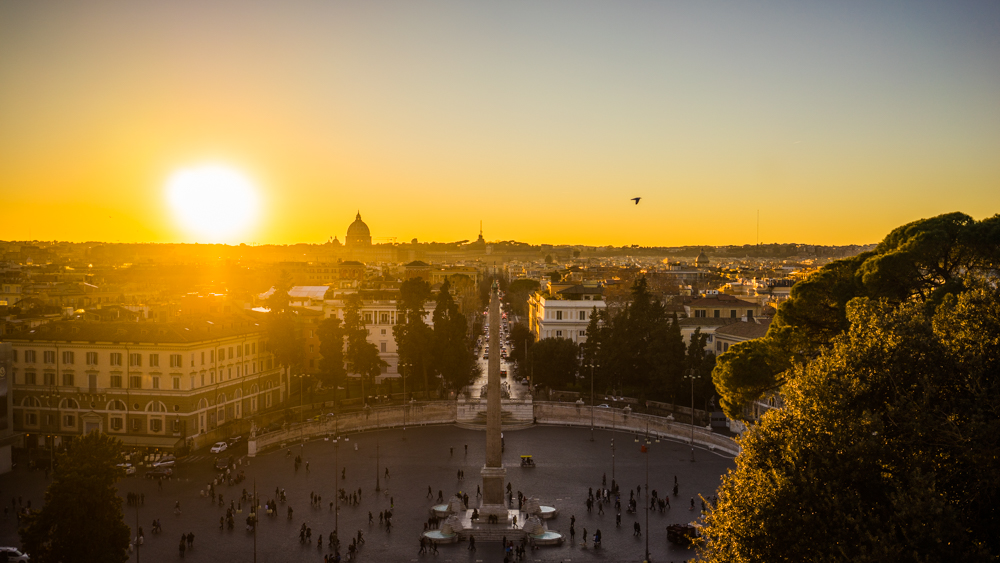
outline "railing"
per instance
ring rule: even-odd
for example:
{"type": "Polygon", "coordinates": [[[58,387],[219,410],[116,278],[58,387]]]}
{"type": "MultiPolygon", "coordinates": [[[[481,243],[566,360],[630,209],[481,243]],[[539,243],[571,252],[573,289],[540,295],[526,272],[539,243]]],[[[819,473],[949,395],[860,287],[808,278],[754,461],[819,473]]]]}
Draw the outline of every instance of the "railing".
{"type": "MultiPolygon", "coordinates": [[[[620,430],[640,434],[672,439],[691,444],[692,434],[695,444],[714,450],[719,450],[735,456],[740,452],[740,447],[733,439],[713,432],[708,429],[657,416],[629,412],[624,409],[610,408],[593,408],[593,423],[595,428],[620,430]]],[[[591,407],[587,405],[545,402],[534,402],[535,423],[590,427],[591,423],[591,407]]]]}
{"type": "MultiPolygon", "coordinates": [[[[321,415],[318,419],[292,425],[280,430],[258,435],[248,443],[250,457],[263,450],[318,437],[360,432],[380,428],[388,428],[457,423],[457,401],[435,401],[430,402],[415,402],[405,405],[373,407],[332,415],[321,415]]],[[[695,427],[663,417],[632,413],[623,409],[593,408],[593,419],[595,428],[613,429],[665,438],[690,443],[693,435],[694,444],[736,456],[740,451],[739,445],[732,439],[702,427],[695,427]]],[[[533,406],[535,423],[588,427],[591,423],[591,407],[583,405],[534,401],[533,406]]]]}

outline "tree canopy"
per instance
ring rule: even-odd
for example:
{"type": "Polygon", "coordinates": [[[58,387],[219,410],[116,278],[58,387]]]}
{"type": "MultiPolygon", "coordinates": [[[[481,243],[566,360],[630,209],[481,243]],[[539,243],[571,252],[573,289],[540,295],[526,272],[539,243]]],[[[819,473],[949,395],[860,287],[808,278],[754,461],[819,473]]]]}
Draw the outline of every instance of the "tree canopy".
{"type": "Polygon", "coordinates": [[[472,378],[475,361],[467,336],[468,324],[465,315],[461,313],[450,291],[450,282],[446,279],[439,290],[433,315],[434,357],[437,370],[452,389],[457,389],[469,384],[472,378]]]}
{"type": "Polygon", "coordinates": [[[332,316],[323,320],[319,325],[317,332],[320,342],[319,350],[321,355],[319,364],[320,376],[325,385],[342,386],[346,387],[346,376],[344,347],[345,343],[346,331],[339,318],[332,316]]]}
{"type": "Polygon", "coordinates": [[[411,378],[415,375],[421,374],[424,392],[430,392],[429,376],[433,371],[433,331],[426,321],[425,303],[431,296],[430,284],[420,278],[412,278],[402,283],[400,289],[400,297],[397,303],[397,324],[392,327],[396,341],[399,360],[399,368],[402,374],[410,377],[411,389],[415,389],[416,382],[411,378]]]}
{"type": "MultiPolygon", "coordinates": [[[[953,275],[951,287],[965,288],[958,294],[939,295],[936,289],[949,283],[942,274],[940,283],[910,283],[922,297],[893,285],[892,293],[905,302],[857,296],[845,305],[847,329],[813,357],[790,366],[783,391],[784,407],[767,413],[742,439],[736,469],[725,477],[703,533],[702,557],[709,562],[849,561],[853,563],[890,561],[949,562],[995,561],[1000,555],[1000,519],[997,512],[1000,472],[1000,300],[993,277],[990,282],[953,275]]],[[[758,350],[735,349],[727,363],[766,364],[773,360],[758,350]]]]}
{"type": "Polygon", "coordinates": [[[45,501],[41,510],[34,510],[21,521],[20,535],[23,546],[33,562],[46,563],[74,562],[87,563],[123,563],[129,559],[130,528],[124,522],[121,499],[117,494],[116,482],[125,474],[116,465],[123,462],[122,446],[120,440],[93,431],[75,440],[65,452],[57,454],[52,482],[45,493],[45,501]]]}
{"type": "Polygon", "coordinates": [[[1000,215],[978,222],[961,213],[952,213],[913,222],[895,229],[872,251],[828,264],[792,288],[790,298],[781,304],[765,338],[739,345],[720,357],[713,376],[717,388],[722,391],[724,411],[731,418],[743,418],[745,405],[766,393],[777,389],[788,382],[788,370],[796,363],[807,361],[829,347],[834,339],[851,326],[847,314],[847,304],[857,296],[880,300],[895,306],[913,302],[932,307],[940,303],[944,296],[962,292],[967,274],[994,274],[1000,266],[1000,215]]]}
{"type": "Polygon", "coordinates": [[[375,377],[381,374],[383,369],[389,365],[381,359],[378,347],[373,343],[368,342],[368,331],[361,312],[362,302],[360,294],[355,293],[348,296],[345,303],[344,328],[346,335],[347,347],[345,357],[352,372],[360,376],[362,387],[362,399],[365,400],[365,384],[375,377]]]}

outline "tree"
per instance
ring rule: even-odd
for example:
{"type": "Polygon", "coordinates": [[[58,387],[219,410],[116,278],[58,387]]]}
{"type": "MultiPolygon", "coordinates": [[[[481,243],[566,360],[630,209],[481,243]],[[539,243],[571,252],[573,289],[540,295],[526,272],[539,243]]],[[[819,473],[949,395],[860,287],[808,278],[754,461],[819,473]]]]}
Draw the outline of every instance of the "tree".
{"type": "Polygon", "coordinates": [[[461,313],[450,292],[450,282],[446,279],[439,290],[433,315],[433,330],[435,355],[434,360],[438,371],[443,377],[445,382],[454,390],[469,384],[472,378],[472,371],[475,361],[467,337],[467,321],[465,315],[461,313]]]}
{"type": "Polygon", "coordinates": [[[508,362],[515,362],[515,372],[518,377],[527,377],[529,373],[530,351],[535,343],[535,337],[526,324],[520,322],[516,322],[511,326],[510,333],[510,338],[512,346],[511,351],[508,357],[508,362]]]}
{"type": "Polygon", "coordinates": [[[702,557],[708,562],[859,561],[995,561],[1000,555],[1000,521],[995,511],[1000,496],[1000,300],[994,284],[967,278],[959,280],[962,293],[938,296],[939,305],[928,307],[918,299],[896,304],[887,299],[856,298],[847,305],[848,329],[815,357],[793,366],[783,389],[784,407],[766,413],[742,440],[736,469],[725,477],[703,533],[702,557]]]}
{"type": "Polygon", "coordinates": [[[317,332],[320,342],[320,350],[321,357],[319,367],[323,384],[336,387],[342,385],[347,388],[346,381],[345,356],[344,351],[346,332],[339,318],[332,316],[320,322],[317,332]]]}
{"type": "Polygon", "coordinates": [[[84,435],[73,442],[66,452],[57,454],[53,480],[46,491],[44,504],[41,510],[34,510],[25,518],[19,531],[24,548],[31,556],[33,562],[54,563],[71,561],[85,563],[126,562],[129,558],[130,529],[124,522],[121,502],[115,483],[125,474],[115,465],[124,462],[121,441],[104,434],[93,432],[84,435]]]}
{"type": "Polygon", "coordinates": [[[544,258],[545,263],[547,264],[551,264],[555,261],[554,260],[551,254],[547,254],[544,258]]]}
{"type": "Polygon", "coordinates": [[[828,349],[832,342],[850,326],[847,316],[847,304],[856,297],[883,300],[894,307],[913,302],[932,307],[940,303],[945,295],[962,293],[966,274],[995,275],[1000,264],[1000,215],[978,222],[961,213],[951,213],[910,223],[894,229],[873,251],[829,264],[792,288],[790,298],[781,304],[763,342],[757,344],[753,362],[745,361],[751,346],[742,347],[743,358],[723,353],[713,374],[717,388],[725,390],[723,400],[727,417],[742,418],[745,404],[786,384],[788,377],[783,372],[797,363],[805,362],[828,349]]]}
{"type": "Polygon", "coordinates": [[[373,378],[381,374],[384,368],[389,364],[380,358],[378,349],[374,344],[367,341],[368,331],[361,312],[362,302],[360,294],[355,293],[348,296],[345,303],[344,326],[347,343],[347,350],[345,356],[352,372],[358,375],[361,381],[362,393],[362,400],[366,402],[365,384],[373,378]]]}
{"type": "Polygon", "coordinates": [[[397,324],[393,326],[393,333],[396,339],[400,370],[406,377],[421,374],[425,393],[429,392],[429,374],[433,369],[432,363],[433,331],[425,320],[426,312],[424,307],[431,294],[430,284],[420,278],[414,278],[403,282],[400,287],[400,295],[397,305],[397,324]]]}
{"type": "Polygon", "coordinates": [[[528,312],[527,302],[531,295],[540,288],[539,282],[531,279],[519,279],[510,283],[507,290],[504,294],[504,299],[507,304],[506,309],[519,318],[527,316],[528,312]]]}
{"type": "Polygon", "coordinates": [[[578,354],[578,348],[571,340],[560,338],[544,338],[533,345],[531,349],[534,372],[534,383],[551,387],[572,384],[579,369],[578,354]]]}

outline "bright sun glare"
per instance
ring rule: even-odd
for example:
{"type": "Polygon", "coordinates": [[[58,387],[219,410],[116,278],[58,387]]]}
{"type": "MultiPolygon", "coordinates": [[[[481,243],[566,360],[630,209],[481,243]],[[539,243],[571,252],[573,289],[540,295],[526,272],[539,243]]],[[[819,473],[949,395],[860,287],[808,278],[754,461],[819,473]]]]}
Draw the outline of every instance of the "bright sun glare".
{"type": "Polygon", "coordinates": [[[257,192],[251,181],[241,173],[228,167],[215,165],[204,165],[179,170],[170,177],[167,184],[167,196],[176,217],[185,230],[198,237],[199,241],[210,242],[223,242],[243,233],[251,226],[257,216],[259,202],[257,192]]]}

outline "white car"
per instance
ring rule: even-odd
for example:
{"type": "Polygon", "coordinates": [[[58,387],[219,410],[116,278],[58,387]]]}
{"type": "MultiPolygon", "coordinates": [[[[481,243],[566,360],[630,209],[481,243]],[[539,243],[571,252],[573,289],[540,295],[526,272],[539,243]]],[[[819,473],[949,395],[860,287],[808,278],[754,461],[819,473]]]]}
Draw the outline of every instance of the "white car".
{"type": "Polygon", "coordinates": [[[28,555],[21,552],[17,549],[12,547],[0,547],[0,560],[10,562],[25,562],[29,561],[28,555]]]}
{"type": "MultiPolygon", "coordinates": [[[[124,463],[120,464],[117,464],[117,467],[122,468],[126,475],[134,475],[136,472],[136,468],[132,464],[128,463],[124,463]]],[[[5,548],[0,548],[1,549],[7,549],[5,548]]]]}
{"type": "Polygon", "coordinates": [[[152,467],[170,467],[174,466],[176,461],[176,457],[168,454],[162,457],[158,460],[152,464],[152,467]]]}
{"type": "Polygon", "coordinates": [[[217,454],[222,452],[226,450],[228,446],[226,442],[216,442],[209,451],[213,454],[217,454]]]}

